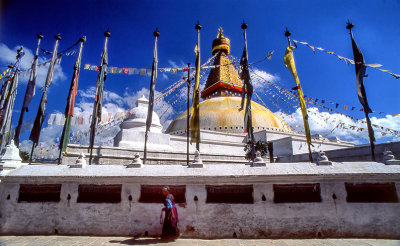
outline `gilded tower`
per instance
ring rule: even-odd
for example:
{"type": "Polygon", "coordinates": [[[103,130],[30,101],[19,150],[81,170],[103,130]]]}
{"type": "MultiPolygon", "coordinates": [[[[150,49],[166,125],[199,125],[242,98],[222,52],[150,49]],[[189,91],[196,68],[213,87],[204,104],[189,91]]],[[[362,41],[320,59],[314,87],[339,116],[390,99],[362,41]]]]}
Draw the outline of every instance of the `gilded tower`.
{"type": "Polygon", "coordinates": [[[204,89],[201,94],[201,98],[204,99],[221,96],[227,97],[232,96],[240,96],[242,91],[242,82],[239,78],[237,73],[234,68],[230,59],[229,60],[230,48],[230,40],[224,36],[222,28],[220,28],[216,39],[213,40],[212,47],[212,54],[215,58],[214,64],[216,67],[211,70],[207,79],[204,89]]]}
{"type": "MultiPolygon", "coordinates": [[[[240,133],[244,133],[244,110],[240,110],[242,87],[242,82],[239,78],[238,74],[229,58],[230,50],[230,40],[224,36],[222,28],[220,28],[216,39],[213,40],[212,50],[212,54],[215,58],[214,64],[216,68],[212,68],[207,78],[204,89],[201,93],[201,98],[204,100],[199,104],[200,112],[200,128],[204,130],[221,131],[225,132],[240,133]]],[[[254,131],[263,130],[290,131],[290,129],[284,121],[262,105],[253,101],[251,102],[252,114],[252,120],[254,131]]],[[[185,134],[187,125],[186,121],[187,115],[186,110],[168,126],[166,133],[181,135],[185,134]]]]}

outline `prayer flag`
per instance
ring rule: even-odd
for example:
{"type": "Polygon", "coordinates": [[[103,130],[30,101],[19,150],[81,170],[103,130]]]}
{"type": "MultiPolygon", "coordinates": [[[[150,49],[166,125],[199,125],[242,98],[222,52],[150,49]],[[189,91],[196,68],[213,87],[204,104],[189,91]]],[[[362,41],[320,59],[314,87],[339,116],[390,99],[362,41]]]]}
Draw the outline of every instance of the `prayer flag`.
{"type": "Polygon", "coordinates": [[[157,29],[153,34],[155,38],[152,69],[151,74],[150,93],[149,97],[149,101],[147,117],[146,122],[145,141],[144,150],[144,163],[146,162],[147,154],[147,148],[146,150],[147,144],[148,132],[149,132],[152,122],[153,107],[154,101],[154,95],[155,87],[157,80],[157,68],[158,64],[157,43],[157,39],[159,35],[159,33],[157,29]]]}
{"type": "Polygon", "coordinates": [[[47,91],[52,81],[55,68],[55,66],[57,55],[58,43],[61,38],[60,35],[56,35],[58,36],[55,36],[56,41],[52,55],[44,87],[44,91],[42,96],[37,114],[32,128],[31,133],[29,138],[33,143],[32,149],[34,149],[37,145],[39,141],[41,128],[45,118],[45,109],[47,101],[47,91]]]}
{"type": "Polygon", "coordinates": [[[28,112],[28,107],[31,101],[35,94],[36,81],[37,69],[37,64],[40,44],[43,37],[42,35],[37,35],[38,39],[37,47],[34,59],[33,59],[31,67],[31,72],[29,80],[27,86],[21,111],[17,127],[16,128],[14,138],[14,142],[17,147],[19,147],[19,138],[25,112],[28,112]]]}
{"type": "MultiPolygon", "coordinates": [[[[249,72],[248,63],[248,56],[247,45],[246,32],[247,24],[243,23],[242,28],[244,32],[244,47],[241,59],[240,61],[239,74],[240,79],[243,81],[242,93],[241,106],[240,110],[243,110],[245,101],[246,101],[246,104],[244,118],[244,128],[247,132],[247,140],[250,144],[251,154],[251,160],[253,161],[255,157],[255,149],[254,144],[255,144],[253,131],[252,120],[251,103],[253,91],[253,87],[251,79],[249,72]]],[[[220,35],[222,35],[222,29],[220,29],[220,35]]]]}
{"type": "Polygon", "coordinates": [[[110,32],[106,31],[104,34],[105,38],[104,48],[102,54],[100,69],[97,79],[96,86],[96,91],[93,109],[93,115],[90,128],[89,151],[90,151],[89,164],[91,164],[92,154],[96,132],[96,128],[98,124],[101,120],[102,114],[102,105],[104,86],[107,74],[106,70],[108,63],[108,53],[107,49],[108,37],[110,37],[110,32]]]}
{"type": "Polygon", "coordinates": [[[199,104],[200,92],[199,94],[200,72],[200,47],[199,40],[198,38],[198,42],[195,48],[196,57],[196,61],[195,66],[196,66],[195,77],[195,81],[192,100],[193,100],[191,113],[190,124],[191,143],[195,142],[196,144],[200,143],[200,121],[199,104]]]}
{"type": "MultiPolygon", "coordinates": [[[[308,117],[306,105],[301,87],[298,75],[297,74],[294,57],[293,54],[293,50],[297,47],[294,47],[289,44],[286,50],[284,57],[284,62],[286,66],[291,73],[295,80],[297,85],[297,89],[300,106],[302,111],[304,126],[309,151],[311,150],[310,147],[312,145],[310,131],[308,121],[308,117]]],[[[310,160],[312,160],[311,153],[310,151],[309,156],[310,154],[310,160]]]]}
{"type": "Polygon", "coordinates": [[[86,39],[85,35],[79,40],[80,42],[80,46],[78,55],[73,69],[74,69],[73,75],[68,96],[64,116],[65,114],[65,122],[62,133],[59,147],[60,151],[59,159],[59,163],[61,163],[61,155],[64,151],[66,155],[66,149],[69,142],[70,130],[71,123],[73,115],[74,109],[75,98],[77,93],[80,68],[81,62],[82,52],[83,46],[86,40],[86,39]]]}
{"type": "Polygon", "coordinates": [[[0,131],[1,137],[1,150],[9,143],[10,137],[12,134],[11,125],[12,115],[14,104],[15,99],[17,91],[18,82],[19,70],[21,59],[24,55],[23,47],[17,50],[16,62],[12,68],[11,73],[8,80],[8,90],[6,96],[2,105],[0,116],[0,122],[1,127],[0,131]]]}
{"type": "Polygon", "coordinates": [[[359,100],[363,107],[363,111],[365,112],[366,119],[369,138],[370,142],[371,150],[372,160],[375,161],[374,146],[375,139],[373,130],[368,114],[372,112],[368,104],[365,90],[363,82],[363,78],[365,77],[366,67],[362,53],[355,41],[353,35],[351,28],[355,25],[348,23],[347,27],[350,31],[350,35],[352,43],[352,45],[354,60],[356,75],[357,88],[357,92],[359,100]]]}

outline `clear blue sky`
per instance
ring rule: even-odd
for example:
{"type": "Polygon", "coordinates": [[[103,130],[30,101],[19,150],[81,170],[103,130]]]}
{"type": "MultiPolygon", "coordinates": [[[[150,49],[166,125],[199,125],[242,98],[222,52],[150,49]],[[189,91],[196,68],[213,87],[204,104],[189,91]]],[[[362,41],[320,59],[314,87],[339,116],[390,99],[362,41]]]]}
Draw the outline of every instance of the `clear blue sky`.
{"type": "MultiPolygon", "coordinates": [[[[292,33],[292,38],[325,48],[345,57],[352,58],[352,52],[350,38],[345,27],[348,18],[355,24],[354,35],[367,63],[381,63],[384,68],[400,74],[400,14],[400,0],[336,1],[119,1],[37,1],[1,0],[0,43],[10,49],[22,45],[33,52],[36,46],[36,34],[42,32],[44,37],[41,47],[47,50],[52,50],[54,43],[54,35],[61,32],[60,51],[77,41],[83,33],[88,37],[84,47],[82,63],[99,64],[104,41],[103,32],[109,27],[111,34],[109,41],[109,66],[126,67],[151,68],[154,38],[152,34],[156,26],[160,30],[159,45],[159,67],[170,67],[172,62],[179,64],[190,62],[194,64],[195,56],[193,51],[196,41],[196,33],[194,26],[198,19],[203,28],[201,34],[202,62],[211,56],[211,45],[219,27],[224,28],[224,34],[231,39],[231,55],[240,58],[243,47],[243,35],[240,27],[243,17],[248,24],[248,46],[250,62],[263,58],[269,50],[275,50],[272,60],[257,64],[257,68],[267,72],[278,78],[276,82],[286,88],[293,88],[296,84],[282,61],[287,42],[283,32],[287,26],[292,33]]],[[[335,57],[318,51],[314,54],[308,47],[300,45],[294,54],[299,75],[304,93],[310,96],[360,108],[356,93],[356,87],[354,67],[346,64],[335,57]]],[[[375,111],[398,115],[400,106],[400,79],[396,79],[388,74],[369,68],[367,72],[368,76],[364,81],[370,106],[375,111]]],[[[63,112],[70,83],[75,57],[64,57],[61,64],[64,76],[52,85],[48,96],[47,113],[63,112]]],[[[106,90],[121,95],[127,91],[131,93],[149,87],[150,78],[145,76],[110,74],[106,82],[106,90]]],[[[97,72],[82,69],[78,88],[83,91],[95,85],[97,72]]],[[[27,82],[22,82],[18,88],[13,125],[17,122],[27,82]]],[[[29,113],[24,116],[26,120],[32,119],[36,113],[41,93],[37,90],[37,95],[31,103],[29,113]]],[[[156,89],[160,91],[180,78],[169,75],[167,80],[160,75],[156,89]]],[[[341,111],[357,118],[364,118],[364,113],[357,111],[341,111]]],[[[9,64],[0,59],[1,71],[9,64]]],[[[267,105],[274,111],[279,110],[272,105],[267,105]]],[[[380,118],[386,115],[371,114],[380,118]]],[[[268,98],[262,97],[268,103],[268,98]]]]}

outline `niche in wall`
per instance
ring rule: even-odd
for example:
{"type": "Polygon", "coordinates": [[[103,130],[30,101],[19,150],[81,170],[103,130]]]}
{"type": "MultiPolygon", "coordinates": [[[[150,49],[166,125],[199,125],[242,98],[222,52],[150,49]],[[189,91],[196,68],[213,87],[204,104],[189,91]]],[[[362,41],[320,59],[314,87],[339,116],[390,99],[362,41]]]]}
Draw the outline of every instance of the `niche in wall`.
{"type": "Polygon", "coordinates": [[[345,186],[347,194],[346,201],[352,203],[393,203],[398,202],[398,198],[395,183],[363,183],[361,184],[345,183],[345,186]]]}
{"type": "Polygon", "coordinates": [[[222,203],[243,204],[250,204],[254,203],[253,194],[253,185],[206,185],[207,196],[206,203],[222,203]]]}
{"type": "Polygon", "coordinates": [[[78,189],[78,195],[77,202],[80,203],[120,203],[121,201],[121,195],[122,185],[120,184],[105,185],[81,184],[78,189]]]}
{"type": "MultiPolygon", "coordinates": [[[[162,188],[165,186],[161,185],[141,185],[141,191],[140,195],[139,202],[144,203],[164,203],[165,198],[162,194],[162,188]]],[[[170,193],[174,196],[175,200],[175,203],[185,203],[186,201],[186,196],[185,198],[186,190],[186,186],[184,185],[172,185],[167,187],[171,188],[170,189],[170,193]]]]}
{"type": "Polygon", "coordinates": [[[61,184],[20,184],[18,200],[18,202],[59,202],[60,200],[61,184]]]}
{"type": "Polygon", "coordinates": [[[274,203],[304,203],[317,202],[321,202],[320,187],[320,183],[315,183],[311,184],[273,184],[274,198],[274,203]]]}

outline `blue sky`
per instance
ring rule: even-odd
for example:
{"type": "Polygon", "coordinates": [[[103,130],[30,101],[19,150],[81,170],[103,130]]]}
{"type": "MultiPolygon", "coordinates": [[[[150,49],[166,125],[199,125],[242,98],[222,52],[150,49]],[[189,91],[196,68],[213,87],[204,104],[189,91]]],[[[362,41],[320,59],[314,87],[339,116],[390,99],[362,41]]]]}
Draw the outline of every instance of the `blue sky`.
{"type": "MultiPolygon", "coordinates": [[[[1,4],[0,25],[0,67],[3,71],[15,55],[9,53],[20,45],[33,52],[36,46],[36,34],[42,32],[45,37],[42,41],[41,49],[52,50],[55,41],[53,36],[61,32],[60,51],[75,43],[82,34],[88,37],[83,51],[82,64],[99,64],[104,41],[103,32],[109,27],[111,34],[108,47],[109,53],[109,66],[144,68],[151,68],[154,42],[153,32],[156,27],[160,30],[158,51],[159,59],[159,67],[171,67],[174,63],[179,66],[188,62],[194,64],[195,56],[193,51],[196,41],[196,33],[194,26],[198,20],[203,27],[201,34],[202,64],[210,57],[212,40],[216,37],[218,28],[222,27],[226,36],[231,39],[231,55],[240,58],[243,47],[243,34],[240,27],[243,17],[249,25],[247,30],[249,57],[250,62],[264,58],[268,51],[275,50],[272,59],[255,65],[257,69],[267,73],[276,83],[285,88],[295,87],[295,82],[284,65],[282,57],[288,44],[283,32],[287,26],[292,33],[292,38],[321,47],[352,59],[352,52],[350,38],[345,27],[348,19],[355,24],[354,35],[367,63],[380,63],[384,68],[400,74],[400,50],[397,46],[400,42],[400,0],[372,1],[197,1],[111,1],[51,1],[39,0],[35,1],[3,0],[1,4]]],[[[354,67],[341,61],[334,56],[319,52],[314,53],[306,46],[300,45],[294,52],[298,72],[304,93],[315,98],[333,101],[340,104],[339,111],[357,118],[364,118],[364,112],[343,110],[343,104],[361,108],[357,98],[354,67]]],[[[400,120],[398,115],[387,118],[386,114],[399,114],[399,103],[400,79],[368,67],[367,72],[368,76],[364,81],[370,106],[376,113],[370,115],[385,126],[400,130],[400,120]]],[[[149,87],[150,77],[134,75],[110,74],[107,79],[105,89],[111,95],[108,102],[110,107],[114,104],[121,109],[128,109],[139,92],[149,87]],[[116,104],[112,99],[121,100],[116,104]]],[[[75,57],[64,57],[58,70],[58,74],[49,91],[46,113],[63,112],[70,83],[75,57]]],[[[87,94],[95,84],[97,72],[82,69],[80,74],[78,104],[84,111],[83,103],[92,104],[87,94]]],[[[27,82],[22,79],[18,89],[13,124],[17,122],[27,82]]],[[[160,91],[179,79],[181,75],[160,74],[156,89],[160,91]]],[[[38,89],[36,96],[30,105],[30,111],[25,116],[25,120],[33,119],[36,113],[41,93],[38,89]]],[[[275,112],[279,110],[266,95],[258,93],[270,109],[275,112]]],[[[27,55],[24,61],[27,67],[31,61],[27,55]]],[[[295,114],[294,110],[286,110],[287,115],[295,114]]],[[[397,140],[389,138],[381,138],[380,141],[397,140]]],[[[41,53],[43,59],[50,58],[41,53]]],[[[29,134],[25,133],[22,137],[27,138],[29,134]]],[[[286,106],[281,106],[284,112],[286,106]]]]}

